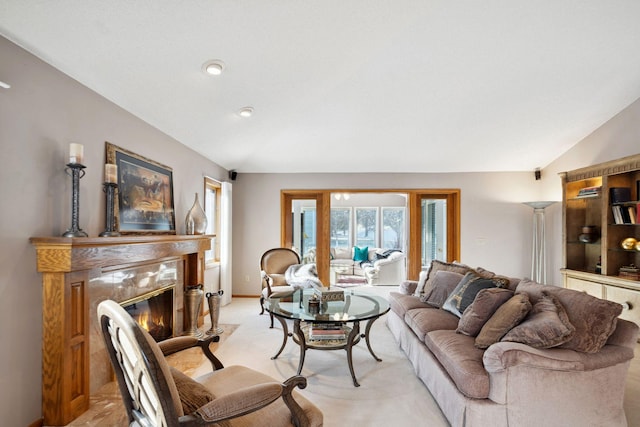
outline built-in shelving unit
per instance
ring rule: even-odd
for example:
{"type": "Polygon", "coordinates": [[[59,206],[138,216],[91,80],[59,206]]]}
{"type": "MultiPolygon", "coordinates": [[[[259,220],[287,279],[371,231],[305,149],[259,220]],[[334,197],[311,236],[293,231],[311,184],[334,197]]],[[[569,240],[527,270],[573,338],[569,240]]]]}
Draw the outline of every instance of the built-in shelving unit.
{"type": "Polygon", "coordinates": [[[625,217],[623,224],[615,210],[623,209],[636,213],[640,203],[640,155],[634,155],[617,160],[567,172],[561,174],[563,189],[563,273],[565,287],[581,290],[598,297],[616,301],[624,306],[622,317],[640,324],[640,280],[621,276],[621,268],[640,265],[640,248],[624,249],[621,242],[629,238],[640,241],[640,226],[636,218],[625,217]],[[591,226],[596,231],[588,237],[584,235],[586,226],[591,226]],[[615,193],[622,190],[625,195],[621,200],[615,193]]]}

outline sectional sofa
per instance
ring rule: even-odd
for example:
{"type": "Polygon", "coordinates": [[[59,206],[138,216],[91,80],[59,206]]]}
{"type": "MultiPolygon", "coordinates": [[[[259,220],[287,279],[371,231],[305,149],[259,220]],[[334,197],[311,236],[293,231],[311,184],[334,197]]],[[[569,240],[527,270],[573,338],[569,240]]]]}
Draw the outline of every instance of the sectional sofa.
{"type": "Polygon", "coordinates": [[[473,269],[465,265],[434,262],[418,282],[407,281],[402,284],[399,291],[390,293],[390,311],[387,317],[387,326],[413,365],[416,374],[428,388],[452,426],[559,426],[627,426],[623,404],[626,376],[638,337],[638,325],[618,318],[623,306],[572,290],[523,280],[504,278],[482,269],[473,269]]]}

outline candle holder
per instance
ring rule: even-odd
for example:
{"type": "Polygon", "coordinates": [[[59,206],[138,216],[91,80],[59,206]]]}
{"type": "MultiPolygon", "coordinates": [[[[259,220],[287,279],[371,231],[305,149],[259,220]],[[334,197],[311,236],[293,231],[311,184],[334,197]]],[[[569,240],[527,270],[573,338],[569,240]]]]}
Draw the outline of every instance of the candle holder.
{"type": "Polygon", "coordinates": [[[103,182],[103,190],[106,195],[106,215],[105,230],[98,235],[101,237],[116,237],[122,235],[117,231],[115,229],[115,216],[114,212],[115,206],[115,194],[118,187],[117,183],[107,182],[103,182]]]}
{"type": "Polygon", "coordinates": [[[79,163],[70,163],[66,165],[65,172],[72,177],[72,206],[71,227],[61,237],[88,237],[87,233],[80,229],[78,224],[79,218],[79,181],[85,174],[85,166],[79,163]]]}

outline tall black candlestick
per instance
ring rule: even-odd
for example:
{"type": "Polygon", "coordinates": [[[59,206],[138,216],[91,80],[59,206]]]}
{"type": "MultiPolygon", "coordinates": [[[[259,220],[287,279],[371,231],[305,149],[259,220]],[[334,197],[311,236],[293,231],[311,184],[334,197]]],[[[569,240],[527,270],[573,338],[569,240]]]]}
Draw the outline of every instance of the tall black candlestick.
{"type": "Polygon", "coordinates": [[[79,228],[79,181],[85,174],[85,166],[78,163],[68,163],[64,171],[72,177],[72,206],[71,227],[61,237],[86,237],[88,236],[86,232],[79,228]]]}
{"type": "Polygon", "coordinates": [[[114,213],[115,207],[115,194],[118,187],[117,183],[105,182],[103,190],[106,194],[106,215],[105,230],[98,236],[105,237],[113,237],[120,236],[119,232],[115,230],[115,217],[114,213]]]}

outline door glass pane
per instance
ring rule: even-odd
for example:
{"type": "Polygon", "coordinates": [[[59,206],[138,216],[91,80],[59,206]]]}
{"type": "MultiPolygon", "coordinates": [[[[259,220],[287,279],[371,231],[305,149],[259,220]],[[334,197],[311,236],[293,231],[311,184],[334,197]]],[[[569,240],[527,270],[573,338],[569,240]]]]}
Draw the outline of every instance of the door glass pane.
{"type": "Polygon", "coordinates": [[[377,242],[377,226],[378,218],[377,214],[378,210],[377,208],[355,208],[356,222],[356,238],[355,245],[359,247],[367,247],[371,248],[378,247],[377,242]]]}
{"type": "Polygon", "coordinates": [[[351,208],[331,208],[331,239],[330,244],[331,248],[350,248],[351,244],[350,233],[351,229],[350,225],[351,221],[351,208]]]}
{"type": "Polygon", "coordinates": [[[316,227],[316,201],[308,199],[301,199],[299,200],[292,200],[293,232],[293,239],[294,245],[292,249],[299,253],[303,260],[310,251],[315,251],[316,247],[317,228],[316,227]]]}
{"type": "Polygon", "coordinates": [[[405,219],[405,207],[382,207],[382,213],[383,221],[382,225],[383,229],[383,236],[382,249],[396,249],[405,252],[405,230],[406,226],[405,219]]]}
{"type": "Polygon", "coordinates": [[[422,228],[421,232],[422,244],[422,252],[421,256],[423,269],[428,267],[432,260],[436,259],[442,261],[446,261],[447,248],[446,245],[447,227],[446,218],[446,200],[442,199],[422,199],[421,204],[422,228]]]}

